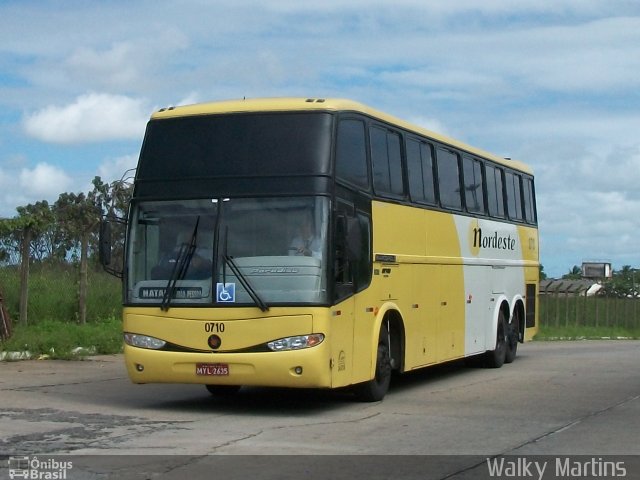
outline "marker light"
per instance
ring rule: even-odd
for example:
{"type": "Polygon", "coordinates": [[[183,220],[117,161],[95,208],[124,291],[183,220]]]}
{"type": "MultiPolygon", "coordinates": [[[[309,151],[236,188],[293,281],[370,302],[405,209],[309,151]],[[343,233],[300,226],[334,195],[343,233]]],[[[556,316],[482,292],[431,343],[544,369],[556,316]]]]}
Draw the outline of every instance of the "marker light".
{"type": "Polygon", "coordinates": [[[165,341],[149,336],[130,333],[124,333],[124,340],[127,345],[148,349],[152,349],[157,350],[162,348],[166,345],[165,341]]]}
{"type": "Polygon", "coordinates": [[[324,339],[324,334],[309,334],[311,335],[296,336],[283,338],[266,343],[267,345],[272,351],[278,351],[295,350],[313,347],[321,343],[324,339]]]}

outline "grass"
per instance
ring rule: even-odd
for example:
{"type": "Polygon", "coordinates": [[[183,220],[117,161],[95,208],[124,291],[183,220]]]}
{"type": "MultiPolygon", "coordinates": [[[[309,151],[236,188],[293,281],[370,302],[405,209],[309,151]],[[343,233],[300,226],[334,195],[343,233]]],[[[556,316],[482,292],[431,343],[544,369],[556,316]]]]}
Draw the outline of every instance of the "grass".
{"type": "Polygon", "coordinates": [[[106,320],[82,325],[61,321],[47,320],[34,325],[23,326],[17,325],[11,338],[0,343],[0,352],[30,352],[30,358],[77,359],[89,355],[122,353],[122,330],[120,318],[113,317],[106,320]]]}
{"type": "MultiPolygon", "coordinates": [[[[63,263],[52,265],[35,264],[30,267],[28,305],[28,325],[36,325],[44,321],[59,321],[78,322],[78,305],[79,275],[77,266],[63,263]]],[[[89,270],[88,281],[87,310],[87,322],[92,323],[121,315],[121,305],[122,285],[120,280],[96,268],[89,270]]],[[[6,307],[15,325],[19,317],[19,308],[20,288],[19,269],[14,266],[0,268],[0,285],[6,307]]]]}
{"type": "Polygon", "coordinates": [[[60,262],[56,264],[34,264],[30,267],[27,326],[19,323],[19,302],[20,290],[19,269],[15,266],[0,267],[0,285],[5,305],[12,320],[13,334],[11,338],[0,343],[0,359],[7,357],[7,352],[29,352],[31,358],[74,359],[93,354],[110,354],[122,352],[121,316],[121,284],[120,280],[107,274],[100,269],[94,268],[89,270],[87,304],[87,324],[78,325],[78,306],[79,274],[77,265],[60,262]]]}
{"type": "Polygon", "coordinates": [[[591,326],[551,326],[541,325],[540,329],[534,340],[562,340],[607,339],[640,339],[640,328],[629,328],[618,326],[603,326],[599,327],[591,326]]]}

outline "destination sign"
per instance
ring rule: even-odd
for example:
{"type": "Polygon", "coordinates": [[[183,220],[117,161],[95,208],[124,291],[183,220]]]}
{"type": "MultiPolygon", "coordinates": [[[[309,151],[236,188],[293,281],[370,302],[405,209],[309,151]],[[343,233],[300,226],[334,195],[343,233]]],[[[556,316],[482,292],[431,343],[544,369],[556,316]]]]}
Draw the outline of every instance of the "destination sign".
{"type": "MultiPolygon", "coordinates": [[[[203,291],[202,287],[194,286],[189,287],[176,287],[173,291],[172,299],[198,299],[203,298],[203,291]]],[[[166,287],[141,287],[139,290],[139,299],[156,299],[161,300],[165,297],[166,291],[166,287]]]]}

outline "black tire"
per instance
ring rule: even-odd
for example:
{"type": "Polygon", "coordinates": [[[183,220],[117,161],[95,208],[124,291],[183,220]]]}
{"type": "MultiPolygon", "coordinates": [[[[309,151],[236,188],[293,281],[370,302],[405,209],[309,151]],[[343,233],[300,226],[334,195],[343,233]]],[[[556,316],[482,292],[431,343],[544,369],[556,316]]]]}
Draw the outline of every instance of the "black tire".
{"type": "Polygon", "coordinates": [[[377,352],[377,356],[375,374],[374,378],[355,387],[356,398],[363,402],[372,402],[381,401],[387,393],[390,384],[392,368],[391,361],[389,336],[386,325],[383,325],[380,332],[377,352]]]}
{"type": "Polygon", "coordinates": [[[226,397],[233,396],[240,390],[241,386],[233,385],[205,385],[206,389],[214,396],[226,397]]]}
{"type": "Polygon", "coordinates": [[[505,363],[507,348],[507,327],[503,312],[500,311],[498,319],[496,334],[496,345],[494,350],[486,352],[485,357],[485,365],[489,368],[499,368],[505,363]]]}
{"type": "Polygon", "coordinates": [[[507,337],[506,342],[507,346],[504,363],[512,363],[515,359],[517,354],[519,331],[519,315],[515,313],[511,323],[507,325],[507,337]]]}

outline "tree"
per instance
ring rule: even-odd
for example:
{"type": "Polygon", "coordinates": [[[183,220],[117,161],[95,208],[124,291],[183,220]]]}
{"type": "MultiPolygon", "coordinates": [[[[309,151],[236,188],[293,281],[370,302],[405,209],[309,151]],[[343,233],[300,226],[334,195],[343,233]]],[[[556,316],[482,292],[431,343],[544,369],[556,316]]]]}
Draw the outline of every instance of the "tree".
{"type": "Polygon", "coordinates": [[[53,209],[59,226],[68,245],[72,245],[73,251],[72,255],[80,255],[78,306],[79,323],[86,324],[86,301],[88,286],[88,270],[89,240],[91,235],[96,229],[100,221],[101,212],[94,199],[84,194],[62,193],[55,203],[53,209]]]}
{"type": "Polygon", "coordinates": [[[570,271],[561,278],[566,279],[570,279],[574,280],[581,279],[582,277],[582,272],[581,268],[576,265],[574,265],[570,271]]]}
{"type": "MultiPolygon", "coordinates": [[[[13,238],[13,244],[15,248],[19,248],[20,256],[20,289],[19,322],[26,325],[28,321],[28,285],[30,260],[33,254],[34,258],[40,257],[43,253],[43,245],[42,240],[45,233],[53,228],[54,218],[47,200],[24,206],[17,207],[18,216],[11,219],[0,220],[0,232],[5,237],[13,238]]],[[[11,245],[11,241],[3,243],[11,245]]]]}
{"type": "Polygon", "coordinates": [[[604,285],[606,295],[608,296],[620,298],[636,298],[639,296],[637,283],[639,279],[638,277],[639,270],[631,267],[630,265],[624,265],[621,270],[614,270],[611,280],[604,285]]]}
{"type": "Polygon", "coordinates": [[[539,279],[542,280],[543,280],[547,279],[547,276],[545,272],[544,271],[544,267],[541,263],[539,269],[539,279]]]}
{"type": "MultiPolygon", "coordinates": [[[[87,193],[62,193],[52,207],[45,200],[17,208],[18,215],[10,219],[0,219],[0,263],[20,264],[20,322],[27,324],[29,266],[31,261],[45,262],[79,262],[78,320],[82,323],[86,323],[86,300],[88,288],[88,265],[92,257],[96,257],[100,219],[105,215],[125,219],[133,186],[124,179],[107,184],[96,176],[93,181],[93,189],[87,193]]],[[[114,232],[114,243],[119,246],[119,254],[122,259],[125,230],[123,222],[114,232]]]]}

